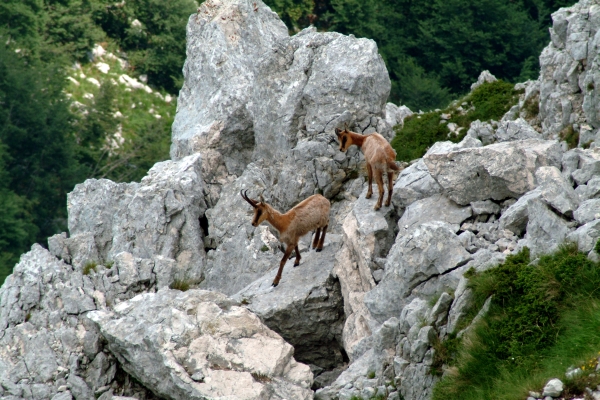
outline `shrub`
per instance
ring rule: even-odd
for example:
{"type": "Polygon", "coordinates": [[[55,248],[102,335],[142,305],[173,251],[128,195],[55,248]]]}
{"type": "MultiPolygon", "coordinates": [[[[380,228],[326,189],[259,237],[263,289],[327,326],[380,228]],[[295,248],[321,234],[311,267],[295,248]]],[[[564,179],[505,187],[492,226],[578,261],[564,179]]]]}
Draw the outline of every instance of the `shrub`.
{"type": "Polygon", "coordinates": [[[600,344],[597,332],[600,325],[600,269],[573,245],[566,245],[555,254],[541,257],[537,265],[530,265],[529,252],[526,248],[518,254],[509,256],[502,265],[481,273],[471,270],[467,275],[473,294],[473,305],[468,317],[473,317],[488,297],[493,296],[489,312],[468,334],[468,338],[457,346],[458,350],[447,359],[442,359],[445,364],[452,366],[451,370],[434,389],[434,399],[513,398],[517,396],[526,396],[527,390],[542,389],[531,385],[542,385],[558,371],[564,374],[568,366],[591,350],[596,353],[600,344]]]}
{"type": "Polygon", "coordinates": [[[187,280],[183,279],[175,279],[169,286],[170,289],[185,291],[189,290],[191,287],[191,282],[187,280]]]}
{"type": "Polygon", "coordinates": [[[579,132],[575,131],[572,125],[569,125],[560,132],[559,131],[559,136],[561,140],[565,141],[570,149],[576,148],[579,142],[579,132]]]}
{"type": "Polygon", "coordinates": [[[396,134],[391,143],[397,154],[397,159],[401,161],[410,161],[422,157],[430,146],[439,141],[449,140],[453,142],[458,142],[463,139],[472,122],[476,120],[486,121],[491,120],[498,120],[514,105],[518,103],[518,93],[512,84],[500,80],[490,83],[484,83],[462,99],[454,102],[446,109],[420,114],[415,114],[405,119],[404,126],[396,128],[396,134]],[[450,114],[450,118],[447,122],[456,124],[462,129],[458,135],[451,135],[446,123],[441,123],[441,114],[450,114]],[[465,102],[467,106],[459,106],[465,102]]]}
{"type": "Polygon", "coordinates": [[[92,272],[95,272],[98,265],[98,263],[94,261],[88,261],[83,267],[82,271],[83,275],[88,275],[92,272]]]}

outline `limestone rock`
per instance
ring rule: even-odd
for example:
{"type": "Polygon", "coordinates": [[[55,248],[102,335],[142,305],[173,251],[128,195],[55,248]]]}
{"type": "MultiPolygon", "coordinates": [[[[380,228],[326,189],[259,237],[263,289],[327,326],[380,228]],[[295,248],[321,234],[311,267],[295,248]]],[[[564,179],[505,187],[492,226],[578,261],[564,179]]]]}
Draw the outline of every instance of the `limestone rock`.
{"type": "Polygon", "coordinates": [[[404,120],[405,118],[413,115],[413,113],[408,107],[403,105],[401,106],[397,106],[392,103],[386,103],[386,121],[391,127],[395,127],[397,125],[403,126],[404,120]]]}
{"type": "Polygon", "coordinates": [[[442,192],[442,188],[431,175],[424,161],[422,159],[411,165],[402,171],[395,182],[392,202],[397,209],[402,209],[418,200],[429,197],[442,192]]]}
{"type": "MultiPolygon", "coordinates": [[[[87,275],[51,255],[48,251],[36,244],[21,259],[0,289],[0,383],[8,391],[3,393],[18,397],[69,399],[73,398],[92,399],[95,391],[102,387],[111,387],[123,389],[125,393],[133,393],[115,381],[117,362],[115,357],[104,353],[98,330],[84,315],[88,311],[106,307],[105,299],[109,296],[110,287],[121,287],[118,281],[112,282],[98,278],[105,277],[108,270],[101,266],[87,275]]],[[[129,288],[122,288],[117,291],[122,298],[132,297],[134,292],[129,288]]],[[[147,389],[139,388],[137,398],[146,399],[148,394],[147,389]]],[[[128,374],[123,374],[120,379],[128,379],[128,374]]]]}
{"type": "Polygon", "coordinates": [[[342,296],[339,284],[333,273],[335,257],[341,245],[341,238],[336,238],[337,240],[324,247],[323,251],[318,253],[313,250],[302,253],[302,259],[299,267],[293,267],[291,261],[286,265],[279,285],[275,288],[271,286],[277,267],[233,296],[238,301],[251,311],[260,317],[263,323],[278,333],[288,342],[294,346],[295,358],[303,362],[313,364],[325,369],[330,369],[343,363],[342,351],[340,347],[344,319],[342,296]]]}
{"type": "Polygon", "coordinates": [[[571,185],[561,174],[558,168],[553,166],[549,167],[542,167],[537,170],[535,176],[538,183],[542,198],[550,206],[562,214],[569,217],[573,217],[573,211],[578,208],[580,202],[579,197],[573,189],[571,185]]]}
{"type": "Polygon", "coordinates": [[[524,232],[529,220],[528,207],[529,200],[538,199],[542,197],[540,190],[536,189],[527,193],[521,197],[502,214],[499,220],[499,225],[501,229],[507,229],[520,236],[524,232]]]}
{"type": "Polygon", "coordinates": [[[577,170],[573,171],[571,175],[578,185],[582,185],[587,183],[591,179],[599,174],[600,174],[600,148],[596,148],[588,151],[582,151],[579,155],[579,165],[577,170]]]}
{"type": "Polygon", "coordinates": [[[343,330],[343,345],[351,361],[357,360],[367,349],[365,346],[374,329],[379,325],[370,314],[363,301],[365,293],[375,287],[376,283],[373,278],[373,271],[379,271],[383,267],[379,261],[385,259],[392,244],[395,236],[394,228],[395,210],[391,207],[384,207],[376,212],[372,209],[371,201],[364,198],[364,190],[343,222],[343,245],[341,251],[337,254],[335,266],[335,273],[339,279],[344,301],[344,310],[346,319],[343,330]]]}
{"type": "Polygon", "coordinates": [[[481,141],[483,145],[488,145],[493,143],[496,141],[495,132],[494,128],[489,123],[485,122],[481,122],[480,120],[476,120],[471,123],[468,131],[467,132],[467,136],[472,137],[481,141]]]}
{"type": "Polygon", "coordinates": [[[186,399],[228,396],[235,398],[309,399],[311,395],[312,374],[307,366],[297,363],[293,358],[293,348],[278,335],[261,323],[258,317],[220,293],[197,290],[183,292],[165,289],[153,294],[143,294],[120,304],[111,311],[95,311],[88,314],[89,318],[97,324],[111,351],[119,360],[123,368],[155,393],[169,399],[186,399]]]}
{"type": "Polygon", "coordinates": [[[404,213],[398,222],[399,232],[405,233],[417,226],[427,222],[436,221],[444,222],[454,227],[456,233],[463,221],[471,217],[472,213],[471,207],[463,207],[459,206],[451,200],[440,194],[431,197],[416,201],[407,207],[404,213]]]}
{"type": "Polygon", "coordinates": [[[567,236],[567,240],[571,242],[577,243],[579,251],[587,253],[593,250],[597,242],[600,237],[600,220],[595,220],[585,224],[567,236]]]}
{"type": "Polygon", "coordinates": [[[491,199],[502,200],[508,197],[517,197],[535,188],[535,182],[534,175],[537,168],[544,166],[560,166],[562,154],[558,142],[531,139],[527,140],[500,143],[478,148],[470,148],[444,153],[429,154],[424,157],[424,161],[433,178],[444,188],[444,194],[456,203],[465,205],[475,201],[491,199]]]}
{"type": "Polygon", "coordinates": [[[561,394],[563,390],[564,386],[562,382],[558,379],[550,379],[544,387],[543,391],[542,396],[559,397],[561,394]]]}
{"type": "Polygon", "coordinates": [[[487,70],[483,70],[480,74],[476,82],[471,85],[471,91],[472,91],[483,84],[484,83],[488,82],[493,82],[497,80],[494,75],[493,75],[487,70]]]}
{"type": "Polygon", "coordinates": [[[207,161],[204,165],[203,173],[207,182],[208,202],[210,206],[217,204],[222,186],[242,175],[249,162],[263,160],[290,162],[289,151],[304,142],[314,143],[318,136],[327,143],[332,140],[333,129],[344,122],[363,133],[376,131],[389,138],[392,127],[384,120],[385,107],[391,84],[385,66],[374,41],[333,33],[318,33],[312,26],[289,38],[286,26],[261,0],[255,2],[214,0],[201,5],[197,15],[191,17],[187,26],[187,57],[184,69],[184,82],[173,127],[172,158],[176,159],[199,151],[207,161]]]}
{"type": "Polygon", "coordinates": [[[560,245],[564,242],[570,232],[567,222],[552,212],[546,204],[539,200],[530,200],[527,205],[529,218],[527,226],[527,232],[525,237],[528,241],[531,252],[531,257],[533,258],[556,251],[560,245]]]}
{"type": "Polygon", "coordinates": [[[527,121],[522,118],[519,118],[514,121],[505,121],[500,124],[495,134],[497,142],[501,142],[531,139],[540,139],[541,135],[531,127],[527,121]]]}
{"type": "Polygon", "coordinates": [[[591,199],[583,202],[580,205],[574,213],[574,217],[578,224],[583,225],[587,223],[600,218],[600,199],[591,199]]]}
{"type": "Polygon", "coordinates": [[[540,57],[540,106],[539,110],[542,128],[545,137],[556,138],[561,131],[571,129],[576,125],[590,124],[593,129],[598,129],[598,94],[594,84],[597,80],[598,29],[600,25],[597,5],[591,1],[583,0],[568,8],[562,8],[552,14],[553,25],[550,30],[551,42],[543,51],[540,57]]]}
{"type": "Polygon", "coordinates": [[[204,233],[199,222],[206,208],[204,200],[200,155],[196,154],[177,161],[158,162],[139,183],[119,184],[106,180],[90,179],[79,185],[68,195],[69,226],[70,238],[54,236],[51,249],[57,248],[57,256],[65,256],[65,247],[73,263],[79,268],[90,261],[101,264],[113,261],[116,255],[124,251],[141,258],[160,256],[176,260],[185,272],[186,277],[193,281],[200,281],[205,261],[204,247],[197,244],[203,242],[204,233]]]}
{"type": "Polygon", "coordinates": [[[364,301],[373,316],[381,322],[399,313],[406,303],[406,298],[416,286],[436,276],[446,274],[468,262],[472,257],[462,246],[458,238],[447,224],[440,222],[429,222],[415,228],[410,232],[398,235],[397,239],[388,256],[385,268],[385,274],[380,284],[366,295],[364,301]]]}

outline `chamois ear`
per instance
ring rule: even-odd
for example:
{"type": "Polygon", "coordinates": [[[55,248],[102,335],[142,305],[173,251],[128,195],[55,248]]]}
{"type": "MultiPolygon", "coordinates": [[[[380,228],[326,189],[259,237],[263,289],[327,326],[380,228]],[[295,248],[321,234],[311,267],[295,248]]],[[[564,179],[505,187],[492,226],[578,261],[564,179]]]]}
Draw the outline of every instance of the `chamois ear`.
{"type": "Polygon", "coordinates": [[[262,195],[263,194],[259,195],[260,202],[263,204],[265,203],[265,201],[262,195]]]}

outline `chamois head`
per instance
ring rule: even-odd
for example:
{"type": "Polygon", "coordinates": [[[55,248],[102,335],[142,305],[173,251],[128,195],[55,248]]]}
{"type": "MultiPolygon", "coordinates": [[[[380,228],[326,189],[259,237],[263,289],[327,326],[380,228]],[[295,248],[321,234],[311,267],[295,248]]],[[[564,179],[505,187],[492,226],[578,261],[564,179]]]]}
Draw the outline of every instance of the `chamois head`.
{"type": "Polygon", "coordinates": [[[345,152],[353,143],[352,144],[352,139],[350,135],[350,133],[347,128],[342,129],[336,128],[335,131],[336,134],[340,143],[340,147],[339,150],[343,152],[345,152]]]}
{"type": "Polygon", "coordinates": [[[252,226],[256,227],[260,225],[264,221],[266,220],[267,216],[267,206],[261,194],[260,196],[260,202],[252,199],[247,196],[247,189],[246,192],[239,191],[241,195],[254,209],[254,214],[252,222],[252,226]]]}

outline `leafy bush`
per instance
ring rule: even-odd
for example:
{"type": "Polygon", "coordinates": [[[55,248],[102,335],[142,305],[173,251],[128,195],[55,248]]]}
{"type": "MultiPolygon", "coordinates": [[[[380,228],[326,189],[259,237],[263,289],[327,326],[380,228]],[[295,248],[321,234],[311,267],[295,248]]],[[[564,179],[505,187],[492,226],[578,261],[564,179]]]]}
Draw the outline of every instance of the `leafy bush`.
{"type": "Polygon", "coordinates": [[[600,268],[583,254],[578,252],[575,245],[567,245],[555,254],[541,257],[537,265],[530,264],[529,250],[525,249],[518,254],[508,256],[504,264],[481,273],[469,272],[469,287],[473,290],[474,302],[470,316],[474,316],[488,297],[492,296],[490,310],[480,323],[471,330],[467,340],[463,340],[456,355],[447,362],[451,367],[450,371],[434,389],[434,399],[464,399],[487,398],[507,399],[526,396],[528,390],[540,389],[546,381],[557,373],[564,374],[568,366],[595,354],[600,347],[600,337],[596,334],[600,324],[600,268]]]}
{"type": "Polygon", "coordinates": [[[494,82],[483,84],[461,99],[454,102],[445,109],[421,114],[415,114],[405,119],[404,126],[396,128],[396,134],[391,143],[397,154],[397,159],[401,161],[410,161],[423,156],[429,147],[438,141],[448,140],[458,142],[463,139],[472,122],[476,120],[486,121],[491,120],[498,120],[514,105],[518,102],[518,93],[512,84],[499,80],[494,82]],[[451,115],[447,123],[455,123],[462,129],[458,135],[451,135],[446,123],[441,123],[441,117],[442,113],[451,115]]]}

